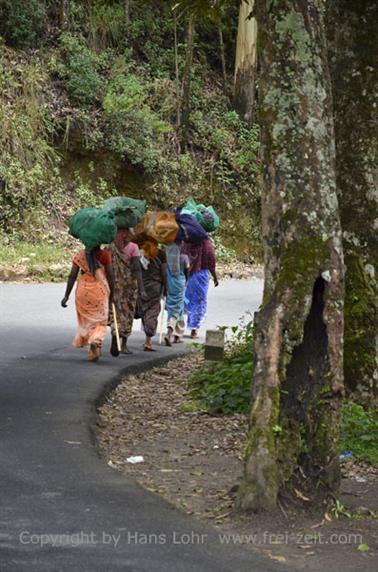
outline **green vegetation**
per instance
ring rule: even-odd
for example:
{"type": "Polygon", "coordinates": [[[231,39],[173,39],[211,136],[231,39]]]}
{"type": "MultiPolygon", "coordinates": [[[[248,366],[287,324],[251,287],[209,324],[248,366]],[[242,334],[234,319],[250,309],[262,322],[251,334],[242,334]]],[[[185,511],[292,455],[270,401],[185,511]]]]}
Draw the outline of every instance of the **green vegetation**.
{"type": "Polygon", "coordinates": [[[0,7],[0,238],[6,236],[14,243],[20,240],[38,244],[44,240],[47,228],[65,230],[65,221],[78,207],[98,205],[111,194],[126,194],[147,199],[150,208],[161,208],[180,203],[191,195],[198,201],[213,205],[221,216],[221,236],[227,252],[237,250],[237,255],[249,260],[260,258],[259,198],[256,188],[258,141],[257,127],[248,128],[233,109],[231,99],[238,7],[230,3],[224,8],[222,20],[227,85],[223,84],[222,64],[217,24],[210,20],[197,21],[190,91],[190,114],[185,151],[180,144],[181,128],[179,123],[182,82],[185,64],[187,16],[178,17],[166,2],[130,2],[129,18],[125,18],[124,3],[120,0],[70,1],[68,25],[62,28],[61,15],[55,3],[49,0],[5,1],[0,7]]]}
{"type": "Polygon", "coordinates": [[[44,25],[46,16],[47,2],[38,0],[3,0],[0,5],[0,33],[9,44],[18,48],[28,48],[35,47],[38,43],[39,39],[43,33],[44,25]]]}
{"type": "Polygon", "coordinates": [[[8,280],[29,278],[32,277],[34,281],[46,282],[61,282],[66,280],[69,270],[72,257],[72,245],[69,247],[69,241],[63,241],[63,239],[61,244],[51,238],[40,244],[36,244],[17,242],[9,246],[0,244],[0,280],[8,280]]]}
{"type": "Polygon", "coordinates": [[[339,447],[340,451],[352,451],[354,459],[365,461],[378,466],[378,410],[364,408],[359,404],[352,402],[345,402],[342,407],[342,421],[339,447]]]}
{"type": "Polygon", "coordinates": [[[223,362],[205,366],[203,370],[196,372],[192,379],[193,386],[192,397],[197,403],[199,408],[204,409],[212,414],[248,413],[249,408],[251,381],[253,374],[252,354],[253,334],[253,322],[248,322],[244,327],[232,328],[234,336],[227,349],[227,356],[223,362]]]}
{"type": "Polygon", "coordinates": [[[237,252],[233,249],[224,245],[223,241],[219,235],[213,235],[212,238],[215,245],[216,250],[217,254],[217,260],[225,263],[229,263],[233,262],[237,260],[237,252]]]}

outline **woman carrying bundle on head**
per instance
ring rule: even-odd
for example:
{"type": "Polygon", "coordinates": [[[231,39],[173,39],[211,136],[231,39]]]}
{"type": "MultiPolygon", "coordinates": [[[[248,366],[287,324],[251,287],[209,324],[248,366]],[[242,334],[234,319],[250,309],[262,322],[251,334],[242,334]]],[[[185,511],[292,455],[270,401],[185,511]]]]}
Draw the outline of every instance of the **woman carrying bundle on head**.
{"type": "Polygon", "coordinates": [[[112,336],[111,348],[110,353],[116,358],[119,354],[116,337],[115,324],[116,317],[118,327],[119,335],[122,340],[121,353],[128,354],[132,353],[127,346],[127,342],[132,330],[133,322],[138,296],[138,291],[142,300],[146,299],[146,295],[143,283],[140,262],[140,254],[138,245],[130,240],[131,236],[129,229],[123,228],[118,230],[115,240],[108,248],[112,258],[115,278],[114,297],[114,303],[116,311],[116,316],[110,310],[110,324],[112,336]]]}
{"type": "Polygon", "coordinates": [[[172,345],[172,335],[174,343],[180,343],[185,330],[184,310],[185,302],[185,293],[186,285],[189,275],[189,259],[187,255],[181,253],[181,241],[177,241],[166,248],[168,287],[168,292],[166,305],[168,317],[167,328],[167,333],[165,337],[165,343],[168,347],[172,345]]]}
{"type": "Polygon", "coordinates": [[[154,242],[146,240],[141,245],[141,259],[142,277],[146,295],[144,300],[140,295],[138,301],[138,316],[142,318],[142,322],[144,330],[146,336],[144,346],[144,351],[155,351],[152,346],[152,339],[155,335],[157,330],[158,318],[161,307],[161,297],[167,295],[167,281],[166,256],[163,250],[160,250],[154,242]]]}
{"type": "Polygon", "coordinates": [[[79,251],[73,258],[71,271],[68,280],[64,297],[61,302],[62,307],[67,307],[67,303],[75,282],[77,281],[75,300],[78,326],[78,330],[73,342],[73,347],[84,347],[89,345],[88,357],[90,361],[97,361],[101,355],[101,349],[108,323],[109,305],[112,299],[114,286],[114,279],[111,255],[106,250],[101,250],[100,245],[96,247],[79,251]]]}
{"type": "Polygon", "coordinates": [[[188,315],[188,326],[191,330],[191,338],[196,338],[198,335],[198,331],[206,317],[207,307],[207,300],[210,277],[210,274],[213,277],[214,285],[218,287],[218,280],[216,272],[216,258],[215,249],[213,243],[208,237],[197,243],[188,242],[184,242],[182,249],[182,253],[188,256],[190,265],[189,276],[186,288],[185,297],[185,311],[188,315]]]}

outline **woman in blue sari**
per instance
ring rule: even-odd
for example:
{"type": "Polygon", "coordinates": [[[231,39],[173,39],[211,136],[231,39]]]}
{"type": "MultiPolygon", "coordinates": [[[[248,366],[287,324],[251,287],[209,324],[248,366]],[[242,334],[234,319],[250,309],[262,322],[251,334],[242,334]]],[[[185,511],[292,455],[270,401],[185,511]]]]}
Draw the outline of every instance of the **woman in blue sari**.
{"type": "Polygon", "coordinates": [[[189,258],[181,252],[180,241],[169,245],[166,249],[168,284],[168,293],[166,305],[168,316],[167,329],[167,333],[165,337],[165,344],[170,347],[172,336],[174,336],[174,343],[180,343],[185,330],[184,312],[186,283],[188,278],[189,268],[189,258]]]}
{"type": "Polygon", "coordinates": [[[218,286],[218,280],[216,272],[216,255],[214,246],[210,238],[205,238],[201,242],[195,243],[185,242],[182,248],[182,253],[188,255],[190,266],[189,277],[186,289],[185,298],[185,311],[188,315],[188,326],[191,331],[190,337],[194,339],[198,337],[198,330],[205,320],[207,311],[207,301],[210,278],[212,276],[215,286],[218,286]]]}

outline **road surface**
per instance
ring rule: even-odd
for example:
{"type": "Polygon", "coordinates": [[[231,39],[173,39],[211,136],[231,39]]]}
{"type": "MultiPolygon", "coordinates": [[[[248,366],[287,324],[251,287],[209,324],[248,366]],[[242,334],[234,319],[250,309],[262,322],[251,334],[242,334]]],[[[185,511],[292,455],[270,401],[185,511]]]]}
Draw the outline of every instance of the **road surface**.
{"type": "MultiPolygon", "coordinates": [[[[0,393],[0,485],[1,495],[0,518],[0,572],[7,572],[182,572],[266,572],[283,569],[274,563],[234,545],[223,546],[217,532],[194,519],[185,515],[106,465],[97,452],[93,434],[96,410],[94,405],[110,381],[114,384],[124,372],[134,371],[174,354],[176,350],[160,346],[155,355],[141,351],[143,337],[138,325],[130,343],[135,354],[114,359],[108,353],[109,339],[106,344],[103,358],[98,364],[87,363],[85,351],[70,347],[75,328],[74,304],[72,300],[68,309],[60,308],[59,303],[64,291],[64,285],[1,284],[0,289],[0,350],[1,370],[0,393]]],[[[245,282],[229,281],[210,291],[208,327],[236,324],[243,313],[256,311],[261,298],[262,284],[258,281],[245,282]]]]}

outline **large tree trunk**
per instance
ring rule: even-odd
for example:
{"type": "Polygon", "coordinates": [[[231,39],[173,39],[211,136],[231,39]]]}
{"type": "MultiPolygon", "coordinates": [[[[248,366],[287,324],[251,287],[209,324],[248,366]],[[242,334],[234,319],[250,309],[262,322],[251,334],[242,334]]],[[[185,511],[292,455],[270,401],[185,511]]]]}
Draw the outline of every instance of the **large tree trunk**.
{"type": "Polygon", "coordinates": [[[259,115],[261,128],[263,241],[265,262],[265,282],[263,304],[256,320],[255,367],[244,479],[239,492],[239,505],[244,510],[275,509],[279,493],[290,493],[296,488],[315,500],[315,495],[337,489],[339,481],[339,466],[336,448],[339,420],[339,404],[343,386],[342,356],[343,314],[343,266],[341,237],[336,190],[334,155],[334,136],[330,86],[321,0],[304,3],[281,0],[269,4],[264,0],[256,0],[256,14],[259,32],[259,115]]]}
{"type": "Polygon", "coordinates": [[[333,84],[336,142],[336,168],[346,269],[345,290],[345,382],[346,390],[364,403],[370,403],[378,398],[378,316],[377,307],[378,293],[377,280],[378,264],[377,143],[377,124],[376,93],[377,79],[376,52],[376,27],[378,19],[378,4],[376,0],[335,0],[327,3],[331,72],[333,84]]]}
{"type": "Polygon", "coordinates": [[[193,58],[195,29],[194,16],[191,15],[188,22],[186,44],[185,66],[184,67],[182,83],[182,100],[181,123],[181,128],[180,141],[181,151],[185,152],[187,145],[187,141],[190,113],[190,89],[192,68],[193,58]]]}
{"type": "Polygon", "coordinates": [[[234,106],[239,115],[248,125],[252,124],[255,99],[255,86],[257,35],[257,23],[255,18],[249,18],[254,6],[255,0],[242,0],[240,5],[235,64],[234,91],[234,106]]]}

